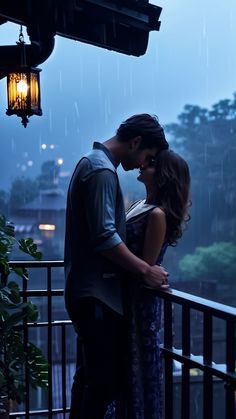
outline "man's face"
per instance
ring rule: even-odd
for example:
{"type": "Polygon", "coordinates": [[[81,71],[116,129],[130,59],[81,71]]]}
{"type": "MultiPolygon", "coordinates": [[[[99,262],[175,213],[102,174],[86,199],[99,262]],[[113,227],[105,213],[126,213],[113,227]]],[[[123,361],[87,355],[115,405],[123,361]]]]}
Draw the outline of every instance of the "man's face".
{"type": "Polygon", "coordinates": [[[127,171],[135,169],[142,167],[146,167],[149,163],[152,158],[155,158],[156,154],[157,154],[158,150],[156,147],[152,147],[154,148],[139,150],[140,149],[132,150],[128,153],[127,154],[123,160],[122,158],[121,164],[124,170],[127,171]]]}

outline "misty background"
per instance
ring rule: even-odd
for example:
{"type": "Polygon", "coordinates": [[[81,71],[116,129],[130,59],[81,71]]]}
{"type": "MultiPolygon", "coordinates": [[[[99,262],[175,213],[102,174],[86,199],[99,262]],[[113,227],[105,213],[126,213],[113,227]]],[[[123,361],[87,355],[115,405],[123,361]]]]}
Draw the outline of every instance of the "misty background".
{"type": "MultiPolygon", "coordinates": [[[[236,90],[236,4],[233,0],[215,1],[172,0],[150,2],[162,7],[160,32],[150,33],[148,49],[143,57],[131,57],[57,36],[54,51],[47,61],[41,65],[41,95],[42,117],[32,116],[26,129],[20,124],[20,118],[4,115],[7,107],[6,78],[0,81],[0,211],[4,210],[13,219],[19,209],[33,200],[39,192],[37,188],[49,189],[53,186],[63,190],[65,199],[68,182],[75,165],[82,155],[90,150],[94,140],[101,141],[113,136],[121,121],[134,114],[143,112],[158,115],[160,123],[165,126],[167,138],[173,148],[185,156],[191,166],[192,180],[192,198],[191,219],[186,232],[177,247],[168,251],[165,263],[174,281],[216,281],[220,286],[227,284],[214,298],[232,305],[236,304],[235,278],[236,274],[236,197],[235,193],[236,101],[234,94],[236,90]],[[21,197],[12,196],[12,186],[16,180],[15,188],[21,197]],[[42,187],[42,178],[47,181],[42,187]],[[52,169],[54,178],[49,177],[52,169]]],[[[137,171],[126,173],[119,169],[124,196],[127,203],[144,196],[143,186],[136,181],[137,171]]],[[[0,26],[0,44],[14,44],[18,39],[20,26],[9,23],[0,26]]],[[[62,245],[57,254],[62,257],[62,245]]]]}

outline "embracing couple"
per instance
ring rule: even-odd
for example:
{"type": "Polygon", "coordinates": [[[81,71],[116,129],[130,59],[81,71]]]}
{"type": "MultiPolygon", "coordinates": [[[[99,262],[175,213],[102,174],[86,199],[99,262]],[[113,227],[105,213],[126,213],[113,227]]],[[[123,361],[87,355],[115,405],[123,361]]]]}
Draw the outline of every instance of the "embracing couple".
{"type": "Polygon", "coordinates": [[[187,211],[189,202],[190,176],[188,166],[184,159],[169,148],[164,132],[156,117],[146,114],[138,114],[129,118],[120,125],[116,132],[115,136],[102,143],[95,142],[92,150],[79,161],[72,176],[69,187],[67,203],[65,249],[65,274],[66,278],[65,297],[66,307],[77,333],[78,348],[77,365],[72,391],[70,419],[101,419],[112,417],[123,419],[162,419],[162,363],[160,355],[162,312],[162,302],[149,288],[168,290],[168,274],[161,264],[167,247],[175,244],[182,234],[184,224],[188,217],[187,211]],[[146,190],[146,196],[143,200],[133,203],[126,213],[117,172],[120,163],[125,171],[140,168],[138,180],[144,183],[146,190]]]}

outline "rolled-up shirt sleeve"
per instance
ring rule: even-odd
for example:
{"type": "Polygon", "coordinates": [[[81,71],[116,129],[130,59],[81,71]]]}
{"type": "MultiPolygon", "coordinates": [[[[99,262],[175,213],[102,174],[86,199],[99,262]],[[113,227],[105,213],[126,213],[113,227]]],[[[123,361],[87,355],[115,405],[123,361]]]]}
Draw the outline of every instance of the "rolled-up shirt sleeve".
{"type": "Polygon", "coordinates": [[[86,180],[86,184],[84,196],[84,202],[86,210],[86,215],[88,226],[88,232],[92,247],[98,252],[102,252],[110,249],[122,243],[122,240],[116,230],[115,217],[117,190],[117,175],[109,169],[103,169],[97,171],[90,177],[86,180]]]}

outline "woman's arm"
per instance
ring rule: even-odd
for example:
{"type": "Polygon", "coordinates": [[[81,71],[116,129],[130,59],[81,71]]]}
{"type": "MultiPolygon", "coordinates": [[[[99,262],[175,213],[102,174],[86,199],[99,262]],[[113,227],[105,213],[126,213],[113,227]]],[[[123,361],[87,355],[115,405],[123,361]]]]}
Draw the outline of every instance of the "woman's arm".
{"type": "Polygon", "coordinates": [[[155,265],[157,259],[160,253],[165,238],[166,232],[166,218],[165,214],[163,210],[159,208],[154,208],[156,209],[152,210],[149,216],[146,230],[145,234],[143,252],[143,260],[150,265],[155,265]]]}

